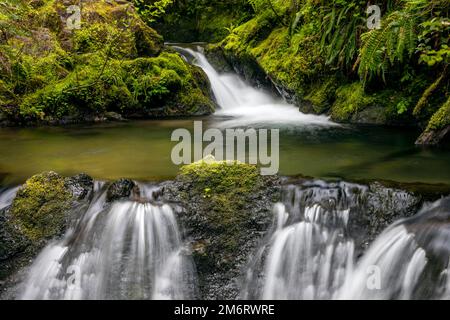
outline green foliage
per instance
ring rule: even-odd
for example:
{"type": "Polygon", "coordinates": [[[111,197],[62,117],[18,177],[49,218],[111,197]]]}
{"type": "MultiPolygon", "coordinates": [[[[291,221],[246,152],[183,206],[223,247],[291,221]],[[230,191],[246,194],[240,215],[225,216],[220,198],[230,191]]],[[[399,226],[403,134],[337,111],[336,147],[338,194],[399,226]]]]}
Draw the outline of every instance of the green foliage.
{"type": "Polygon", "coordinates": [[[425,21],[421,25],[422,32],[419,36],[420,43],[417,48],[420,53],[420,62],[426,63],[428,66],[432,67],[438,64],[448,64],[450,61],[450,49],[448,45],[448,40],[450,36],[450,20],[446,17],[435,17],[430,20],[425,21]]]}
{"type": "Polygon", "coordinates": [[[219,41],[228,35],[234,27],[249,19],[253,12],[246,0],[229,0],[225,1],[207,0],[198,0],[194,1],[176,0],[171,1],[162,7],[164,13],[153,5],[161,3],[165,3],[168,1],[138,0],[137,5],[138,9],[146,23],[155,28],[168,40],[174,42],[215,42],[219,41]],[[153,14],[154,10],[157,14],[153,14]]]}
{"type": "Polygon", "coordinates": [[[174,2],[174,0],[164,0],[154,1],[151,3],[145,0],[133,0],[137,8],[139,13],[146,21],[150,23],[155,22],[159,18],[166,13],[166,11],[174,2]]]}
{"type": "Polygon", "coordinates": [[[363,109],[370,104],[374,102],[373,98],[369,96],[364,92],[364,88],[360,83],[356,82],[351,84],[343,86],[337,89],[336,96],[336,100],[332,107],[331,111],[331,115],[334,120],[341,121],[346,121],[350,120],[351,116],[355,113],[363,109]]]}
{"type": "Polygon", "coordinates": [[[388,71],[391,65],[397,62],[403,62],[405,58],[411,57],[415,50],[417,42],[416,25],[416,21],[413,15],[408,12],[399,11],[395,11],[382,20],[382,29],[374,29],[363,34],[361,38],[363,43],[360,54],[359,74],[365,80],[374,75],[380,76],[385,80],[385,75],[388,71]]]}
{"type": "Polygon", "coordinates": [[[214,107],[204,86],[204,74],[199,75],[196,69],[190,67],[178,54],[163,52],[163,38],[144,23],[130,5],[95,1],[83,4],[82,28],[78,30],[64,30],[65,26],[58,15],[66,9],[62,0],[45,0],[33,4],[33,6],[24,5],[25,1],[19,1],[22,5],[13,5],[13,1],[2,4],[10,23],[16,20],[19,32],[14,32],[10,29],[4,31],[0,44],[0,113],[3,119],[4,114],[15,121],[55,123],[62,121],[79,121],[92,119],[110,111],[145,116],[152,116],[156,110],[161,110],[159,115],[184,114],[196,108],[193,104],[199,103],[198,111],[211,112],[214,107]]]}
{"type": "Polygon", "coordinates": [[[358,52],[359,37],[361,33],[365,23],[364,9],[366,4],[357,3],[353,1],[334,1],[334,3],[323,6],[318,14],[321,18],[320,31],[322,35],[320,42],[321,49],[326,53],[326,64],[336,64],[340,66],[352,67],[358,52]]]}

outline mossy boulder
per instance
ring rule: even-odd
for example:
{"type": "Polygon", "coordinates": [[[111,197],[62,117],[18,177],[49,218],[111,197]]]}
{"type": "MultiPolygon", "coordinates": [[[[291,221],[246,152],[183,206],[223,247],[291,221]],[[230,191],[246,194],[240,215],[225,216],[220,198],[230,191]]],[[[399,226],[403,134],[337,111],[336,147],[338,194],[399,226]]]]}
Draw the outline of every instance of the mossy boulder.
{"type": "Polygon", "coordinates": [[[67,211],[71,208],[74,198],[70,188],[66,184],[66,179],[54,172],[49,172],[32,176],[19,190],[11,206],[10,213],[13,224],[18,226],[21,232],[29,239],[36,242],[49,239],[62,233],[66,226],[67,211]]]}
{"type": "Polygon", "coordinates": [[[233,161],[216,161],[210,158],[180,168],[180,172],[175,181],[164,188],[163,196],[166,200],[179,203],[183,209],[180,218],[193,247],[193,254],[200,280],[200,291],[204,293],[204,298],[237,298],[238,293],[237,284],[240,269],[246,262],[249,254],[252,253],[261,237],[267,230],[272,220],[272,204],[280,199],[279,179],[275,176],[261,176],[259,170],[256,166],[233,161]]]}
{"type": "Polygon", "coordinates": [[[48,241],[63,234],[68,226],[68,222],[75,217],[71,217],[71,213],[76,212],[76,208],[81,207],[89,197],[93,190],[93,179],[83,173],[73,177],[65,178],[54,172],[45,172],[34,176],[27,180],[23,186],[19,189],[10,207],[0,210],[0,282],[11,274],[27,264],[48,241]]]}
{"type": "Polygon", "coordinates": [[[351,84],[343,86],[337,89],[336,96],[337,96],[336,100],[331,109],[331,118],[336,121],[341,122],[349,121],[353,116],[374,102],[373,98],[366,94],[363,87],[359,82],[356,82],[351,84]]]}

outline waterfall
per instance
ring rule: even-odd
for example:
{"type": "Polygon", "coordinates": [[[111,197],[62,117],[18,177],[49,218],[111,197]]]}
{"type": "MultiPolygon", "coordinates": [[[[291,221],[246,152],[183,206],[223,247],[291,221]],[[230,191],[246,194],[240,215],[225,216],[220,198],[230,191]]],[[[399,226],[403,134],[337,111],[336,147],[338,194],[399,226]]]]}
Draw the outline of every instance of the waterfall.
{"type": "Polygon", "coordinates": [[[414,217],[398,221],[381,234],[365,254],[354,271],[351,277],[347,280],[337,298],[342,299],[449,299],[450,287],[450,206],[450,197],[435,202],[430,206],[426,206],[414,217]],[[377,288],[367,284],[376,273],[369,274],[371,270],[375,270],[380,279],[377,288]]]}
{"type": "Polygon", "coordinates": [[[4,190],[0,190],[0,210],[1,210],[11,205],[14,198],[19,188],[20,187],[13,187],[15,188],[11,188],[4,190]]]}
{"type": "MultiPolygon", "coordinates": [[[[109,206],[105,203],[106,192],[103,188],[97,192],[88,209],[62,239],[52,242],[41,252],[32,265],[20,290],[22,299],[184,299],[193,298],[195,294],[195,280],[193,264],[182,242],[175,216],[170,206],[148,202],[142,203],[128,200],[116,202],[109,206]]],[[[140,189],[148,191],[153,189],[152,186],[140,189]]],[[[142,192],[148,196],[150,192],[142,192]]]]}
{"type": "MultiPolygon", "coordinates": [[[[337,188],[317,189],[311,194],[311,189],[303,190],[294,186],[288,186],[284,193],[284,202],[275,205],[274,228],[251,264],[252,270],[247,273],[246,283],[242,294],[242,298],[257,299],[331,299],[353,270],[355,246],[354,241],[346,236],[350,211],[345,197],[340,197],[337,188]]],[[[351,188],[347,186],[350,192],[351,188]]]]}
{"type": "Polygon", "coordinates": [[[233,73],[218,73],[210,63],[202,52],[201,46],[195,50],[178,46],[172,46],[178,51],[184,55],[194,58],[193,63],[203,69],[209,78],[213,92],[218,104],[221,108],[216,112],[216,116],[220,116],[231,119],[219,122],[216,126],[223,127],[253,126],[264,125],[262,126],[272,125],[281,126],[292,125],[296,125],[313,127],[318,126],[336,126],[336,124],[330,121],[327,116],[321,116],[301,113],[298,108],[293,105],[289,104],[278,98],[273,97],[268,93],[261,89],[254,88],[245,82],[237,75],[233,73]]]}
{"type": "MultiPolygon", "coordinates": [[[[259,299],[448,299],[450,291],[450,222],[450,198],[440,200],[430,206],[428,204],[413,217],[397,221],[382,233],[359,258],[357,253],[360,240],[356,238],[355,223],[370,207],[370,190],[363,186],[345,183],[333,183],[327,184],[321,181],[301,186],[287,186],[284,191],[283,202],[275,205],[273,228],[249,265],[242,294],[242,298],[259,299]]],[[[401,194],[398,201],[405,201],[401,194]]]]}

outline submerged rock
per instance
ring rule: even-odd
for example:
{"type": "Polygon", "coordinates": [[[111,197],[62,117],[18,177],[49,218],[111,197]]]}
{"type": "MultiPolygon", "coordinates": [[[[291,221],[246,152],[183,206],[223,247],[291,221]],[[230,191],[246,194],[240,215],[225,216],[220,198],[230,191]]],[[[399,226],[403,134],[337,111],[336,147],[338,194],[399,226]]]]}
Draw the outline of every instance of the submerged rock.
{"type": "Polygon", "coordinates": [[[263,234],[267,231],[272,220],[272,206],[280,197],[280,182],[277,176],[260,176],[258,167],[238,162],[213,161],[209,159],[185,166],[181,170],[175,181],[167,184],[164,188],[162,197],[166,200],[179,203],[183,208],[180,219],[192,246],[194,259],[198,272],[200,291],[205,299],[234,299],[238,297],[238,292],[241,270],[248,260],[249,255],[254,252],[263,234]]]}

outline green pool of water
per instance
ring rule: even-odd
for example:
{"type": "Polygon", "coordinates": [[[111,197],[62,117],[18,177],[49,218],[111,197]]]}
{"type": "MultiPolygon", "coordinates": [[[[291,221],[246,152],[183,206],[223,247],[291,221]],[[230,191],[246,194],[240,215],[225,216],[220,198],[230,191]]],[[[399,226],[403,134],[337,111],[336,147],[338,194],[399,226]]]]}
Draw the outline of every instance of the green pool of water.
{"type": "MultiPolygon", "coordinates": [[[[185,128],[192,129],[193,120],[157,120],[83,126],[27,128],[0,128],[0,184],[11,185],[23,182],[26,178],[43,171],[52,170],[64,175],[69,175],[84,172],[98,179],[115,179],[123,177],[146,181],[170,179],[175,176],[179,168],[171,162],[171,151],[176,142],[171,142],[170,137],[173,130],[177,128],[185,128]]],[[[312,129],[297,127],[285,127],[280,131],[280,175],[293,175],[300,174],[324,178],[337,177],[347,179],[385,179],[406,182],[450,183],[450,148],[420,148],[413,145],[418,133],[414,131],[398,130],[373,127],[347,127],[312,129]]],[[[204,127],[213,126],[216,118],[204,118],[204,127]]]]}

